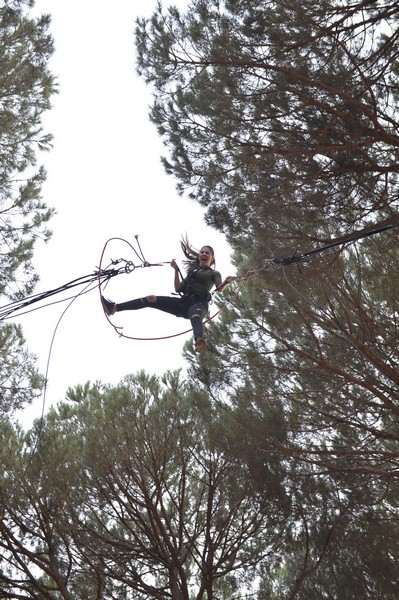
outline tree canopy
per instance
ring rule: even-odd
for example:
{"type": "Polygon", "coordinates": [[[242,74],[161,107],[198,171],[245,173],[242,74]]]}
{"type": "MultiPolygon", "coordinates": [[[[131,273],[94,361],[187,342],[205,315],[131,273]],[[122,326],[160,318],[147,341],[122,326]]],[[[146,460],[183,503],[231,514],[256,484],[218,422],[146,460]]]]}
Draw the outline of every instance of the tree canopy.
{"type": "MultiPolygon", "coordinates": [[[[229,2],[197,0],[186,13],[159,5],[152,18],[137,21],[138,72],[153,89],[154,99],[150,115],[165,144],[164,168],[176,177],[179,191],[191,195],[206,208],[207,221],[228,235],[239,272],[264,265],[263,261],[324,243],[361,228],[398,218],[397,40],[399,11],[396,3],[365,2],[229,2]]],[[[398,592],[388,556],[368,536],[380,528],[393,557],[397,552],[385,527],[395,513],[397,500],[398,363],[397,298],[397,229],[352,246],[344,245],[301,266],[272,268],[252,278],[246,289],[230,293],[230,304],[207,334],[209,352],[199,360],[191,356],[191,376],[217,402],[226,402],[228,418],[221,423],[226,450],[246,460],[262,490],[269,486],[275,462],[284,459],[289,476],[282,479],[292,498],[292,544],[281,561],[281,571],[266,569],[262,593],[264,598],[393,597],[398,592]],[[348,554],[352,555],[357,575],[349,586],[348,554]],[[366,548],[354,541],[361,530],[366,548]]]]}
{"type": "MultiPolygon", "coordinates": [[[[54,79],[48,68],[48,61],[53,51],[53,41],[48,31],[49,17],[45,16],[35,19],[29,15],[30,2],[18,0],[0,4],[0,250],[0,295],[3,301],[20,299],[32,291],[38,279],[32,260],[36,240],[47,241],[50,235],[47,225],[53,211],[46,206],[41,197],[41,187],[45,177],[45,170],[37,164],[39,152],[50,148],[51,136],[43,131],[42,116],[50,107],[50,100],[56,89],[54,79]]],[[[40,392],[43,382],[34,365],[35,359],[27,350],[21,326],[3,323],[0,327],[0,418],[11,413],[33,399],[40,392]]]]}
{"type": "Polygon", "coordinates": [[[4,597],[67,598],[197,598],[230,597],[238,592],[244,581],[249,582],[262,558],[269,555],[276,537],[276,526],[281,518],[273,499],[253,492],[245,464],[224,454],[215,443],[216,431],[213,422],[213,410],[205,396],[193,402],[178,374],[168,374],[163,381],[140,373],[127,378],[115,388],[98,385],[81,387],[69,391],[70,402],[51,410],[44,422],[38,423],[21,446],[10,436],[11,458],[7,463],[21,466],[13,475],[9,471],[3,485],[13,491],[10,501],[4,503],[0,545],[6,566],[7,579],[3,578],[4,597]],[[44,574],[38,578],[33,575],[35,565],[44,574]],[[26,452],[30,445],[34,453],[26,452]]]}
{"type": "Polygon", "coordinates": [[[395,116],[397,105],[396,67],[397,3],[362,2],[345,4],[328,0],[320,2],[301,2],[241,1],[197,0],[184,15],[172,7],[164,11],[160,5],[152,18],[139,20],[137,28],[138,72],[155,90],[151,116],[168,150],[164,160],[165,168],[177,177],[179,189],[187,191],[207,208],[208,222],[227,233],[232,244],[244,249],[254,241],[283,248],[289,238],[291,244],[338,235],[370,220],[389,215],[398,199],[397,182],[398,125],[395,116]]]}
{"type": "Polygon", "coordinates": [[[50,99],[55,90],[54,79],[46,65],[53,51],[52,37],[48,34],[49,17],[45,16],[34,20],[25,12],[24,1],[5,3],[0,9],[0,108],[1,130],[0,159],[0,241],[2,249],[0,253],[1,267],[0,293],[12,298],[30,291],[36,282],[31,261],[35,239],[48,239],[49,233],[45,226],[52,213],[41,200],[41,186],[45,177],[45,169],[36,165],[38,151],[50,149],[51,136],[43,132],[41,120],[44,112],[50,108],[50,99]]]}

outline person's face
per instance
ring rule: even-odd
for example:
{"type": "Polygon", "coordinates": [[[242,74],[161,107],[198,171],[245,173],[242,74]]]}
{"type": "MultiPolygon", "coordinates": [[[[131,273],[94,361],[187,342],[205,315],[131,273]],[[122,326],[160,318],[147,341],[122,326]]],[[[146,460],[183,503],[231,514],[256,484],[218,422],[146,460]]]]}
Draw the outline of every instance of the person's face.
{"type": "Polygon", "coordinates": [[[200,266],[208,266],[208,267],[212,265],[214,258],[212,253],[209,248],[209,247],[205,246],[203,247],[202,247],[199,253],[199,262],[200,266]]]}

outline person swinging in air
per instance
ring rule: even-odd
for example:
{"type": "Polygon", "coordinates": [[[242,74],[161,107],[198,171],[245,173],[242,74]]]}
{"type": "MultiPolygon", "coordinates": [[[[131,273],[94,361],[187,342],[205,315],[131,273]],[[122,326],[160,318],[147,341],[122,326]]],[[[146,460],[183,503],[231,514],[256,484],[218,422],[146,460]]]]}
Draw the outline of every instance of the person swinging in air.
{"type": "Polygon", "coordinates": [[[186,277],[182,276],[174,258],[170,264],[174,270],[174,288],[180,297],[160,296],[151,295],[127,301],[122,303],[115,303],[101,296],[101,300],[104,311],[108,316],[127,310],[137,310],[145,308],[154,308],[182,318],[190,319],[194,335],[196,352],[203,352],[205,344],[203,320],[208,313],[211,291],[214,286],[217,291],[222,292],[228,284],[235,280],[235,276],[228,276],[223,282],[220,272],[215,269],[215,254],[213,248],[207,244],[198,251],[194,250],[187,240],[181,240],[181,246],[186,259],[186,277]]]}

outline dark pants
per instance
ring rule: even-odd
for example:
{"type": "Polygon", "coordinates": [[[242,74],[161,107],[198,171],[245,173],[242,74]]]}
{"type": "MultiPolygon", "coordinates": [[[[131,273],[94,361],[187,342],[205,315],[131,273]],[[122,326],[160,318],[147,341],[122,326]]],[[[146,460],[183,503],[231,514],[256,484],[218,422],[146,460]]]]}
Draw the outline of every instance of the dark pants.
{"type": "Polygon", "coordinates": [[[140,298],[117,304],[117,311],[134,310],[138,310],[144,308],[152,308],[166,312],[175,316],[190,319],[195,340],[203,337],[203,320],[208,311],[208,305],[207,301],[202,300],[197,297],[182,297],[156,296],[156,302],[149,302],[146,297],[140,298]]]}

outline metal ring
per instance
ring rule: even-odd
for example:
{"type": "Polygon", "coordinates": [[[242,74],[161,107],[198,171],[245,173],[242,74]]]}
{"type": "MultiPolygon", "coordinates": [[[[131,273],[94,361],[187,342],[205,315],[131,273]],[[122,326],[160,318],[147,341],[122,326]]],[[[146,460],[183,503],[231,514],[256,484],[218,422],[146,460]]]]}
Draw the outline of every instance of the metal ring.
{"type": "Polygon", "coordinates": [[[136,267],[133,263],[132,261],[127,261],[124,268],[126,273],[128,274],[134,271],[136,267]]]}

